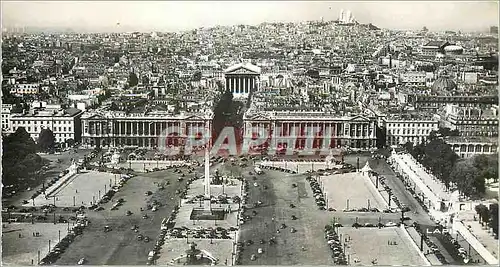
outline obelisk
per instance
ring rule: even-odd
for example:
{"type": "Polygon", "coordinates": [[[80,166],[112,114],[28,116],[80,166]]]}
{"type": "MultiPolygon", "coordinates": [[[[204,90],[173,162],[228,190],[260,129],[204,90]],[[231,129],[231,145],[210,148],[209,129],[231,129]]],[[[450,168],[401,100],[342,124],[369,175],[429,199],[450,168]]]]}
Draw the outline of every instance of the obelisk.
{"type": "Polygon", "coordinates": [[[205,148],[205,162],[204,166],[205,174],[204,180],[205,184],[204,201],[204,213],[208,214],[212,214],[211,206],[211,202],[210,181],[210,157],[208,145],[205,148]]]}

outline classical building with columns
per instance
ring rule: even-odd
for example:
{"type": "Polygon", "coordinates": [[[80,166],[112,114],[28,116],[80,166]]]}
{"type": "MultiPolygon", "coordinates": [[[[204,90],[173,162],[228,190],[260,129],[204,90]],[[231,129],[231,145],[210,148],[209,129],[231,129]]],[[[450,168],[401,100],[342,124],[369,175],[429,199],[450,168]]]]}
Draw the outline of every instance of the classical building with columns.
{"type": "Polygon", "coordinates": [[[466,158],[481,154],[494,154],[498,153],[498,139],[495,137],[463,137],[449,137],[446,141],[452,148],[461,158],[466,158]]]}
{"type": "Polygon", "coordinates": [[[337,113],[332,113],[321,111],[265,111],[259,112],[250,108],[244,116],[244,124],[245,142],[249,143],[256,139],[259,134],[259,130],[269,137],[268,141],[260,147],[268,147],[272,150],[286,148],[290,143],[294,143],[293,150],[314,149],[327,148],[327,144],[325,140],[330,140],[329,148],[347,147],[356,148],[372,148],[376,147],[376,118],[366,117],[362,115],[343,116],[337,113]],[[314,138],[307,139],[307,135],[308,129],[312,129],[314,138]],[[293,135],[297,135],[296,141],[287,142],[288,139],[293,140],[293,135]]]}
{"type": "Polygon", "coordinates": [[[225,78],[225,85],[227,90],[230,90],[235,98],[247,98],[251,91],[255,91],[259,89],[259,86],[261,71],[260,67],[253,65],[249,63],[240,63],[230,67],[226,69],[224,74],[225,78]]]}
{"type": "Polygon", "coordinates": [[[82,119],[82,145],[85,147],[120,147],[130,146],[139,147],[156,147],[164,145],[168,147],[177,147],[185,144],[186,138],[198,138],[208,130],[211,131],[212,125],[213,113],[207,112],[200,114],[183,113],[175,115],[167,112],[157,112],[127,114],[120,112],[94,113],[86,114],[82,119]],[[166,131],[170,132],[170,136],[166,136],[166,131]]]}

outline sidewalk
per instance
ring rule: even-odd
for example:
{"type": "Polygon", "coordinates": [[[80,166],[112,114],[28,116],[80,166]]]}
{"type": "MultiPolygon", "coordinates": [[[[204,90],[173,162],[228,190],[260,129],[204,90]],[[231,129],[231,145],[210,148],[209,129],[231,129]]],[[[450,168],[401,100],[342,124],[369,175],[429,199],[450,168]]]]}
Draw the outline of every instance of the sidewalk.
{"type": "MultiPolygon", "coordinates": [[[[424,241],[423,244],[423,252],[425,256],[429,261],[432,265],[442,265],[442,264],[436,256],[432,253],[426,253],[427,251],[431,252],[431,250],[428,245],[424,241]]],[[[406,229],[413,241],[418,247],[420,249],[421,236],[420,235],[416,230],[414,227],[408,227],[406,229]]]]}

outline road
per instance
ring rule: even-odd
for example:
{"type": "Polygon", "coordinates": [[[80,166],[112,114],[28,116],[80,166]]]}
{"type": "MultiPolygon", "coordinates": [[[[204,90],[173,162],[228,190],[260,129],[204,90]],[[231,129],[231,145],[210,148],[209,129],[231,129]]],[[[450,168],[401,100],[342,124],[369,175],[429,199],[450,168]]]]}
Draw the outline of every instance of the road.
{"type": "MultiPolygon", "coordinates": [[[[395,172],[389,166],[384,159],[370,159],[370,165],[373,170],[386,178],[386,184],[391,188],[393,193],[400,201],[403,204],[410,208],[411,212],[405,214],[412,219],[408,223],[416,222],[426,229],[428,228],[432,230],[438,225],[433,222],[427,213],[413,196],[407,191],[403,182],[397,177],[395,172]]],[[[462,260],[456,254],[451,243],[447,242],[445,238],[440,238],[430,235],[429,239],[436,245],[443,255],[448,263],[453,264],[463,264],[462,260]]]]}
{"type": "Polygon", "coordinates": [[[239,262],[244,265],[293,265],[300,264],[329,265],[333,264],[331,253],[324,238],[324,226],[335,221],[346,227],[351,227],[356,221],[361,224],[370,223],[374,224],[392,222],[398,222],[401,214],[379,213],[365,213],[357,212],[347,213],[339,211],[334,212],[319,210],[314,200],[312,191],[305,175],[283,173],[278,171],[266,170],[264,174],[255,176],[255,181],[249,173],[244,173],[244,177],[249,181],[248,205],[252,206],[256,201],[263,201],[262,207],[250,208],[245,214],[250,215],[252,219],[241,226],[240,241],[252,240],[254,244],[249,246],[245,245],[239,262]],[[270,245],[268,241],[272,237],[276,237],[277,245],[270,245]],[[264,254],[257,254],[257,248],[263,248],[264,254]],[[258,256],[255,261],[250,260],[252,253],[258,256]],[[296,233],[289,232],[291,227],[297,229],[296,233]],[[284,229],[279,229],[282,223],[288,226],[284,229]],[[260,239],[264,239],[265,243],[260,245],[260,239]],[[296,220],[291,219],[292,214],[296,216],[296,220]],[[292,184],[297,184],[296,188],[292,188],[292,184]],[[295,204],[294,209],[289,204],[295,204]],[[251,213],[256,210],[255,216],[251,213]],[[252,184],[257,183],[257,187],[252,184]]]}

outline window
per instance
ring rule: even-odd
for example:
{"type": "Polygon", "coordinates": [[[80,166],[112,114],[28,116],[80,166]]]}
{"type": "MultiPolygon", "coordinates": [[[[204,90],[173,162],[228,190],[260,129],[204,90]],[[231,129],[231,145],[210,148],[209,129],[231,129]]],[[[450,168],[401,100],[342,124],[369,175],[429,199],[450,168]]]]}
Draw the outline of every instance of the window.
{"type": "Polygon", "coordinates": [[[66,131],[66,127],[65,128],[64,126],[63,131],[66,131]]]}

